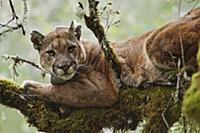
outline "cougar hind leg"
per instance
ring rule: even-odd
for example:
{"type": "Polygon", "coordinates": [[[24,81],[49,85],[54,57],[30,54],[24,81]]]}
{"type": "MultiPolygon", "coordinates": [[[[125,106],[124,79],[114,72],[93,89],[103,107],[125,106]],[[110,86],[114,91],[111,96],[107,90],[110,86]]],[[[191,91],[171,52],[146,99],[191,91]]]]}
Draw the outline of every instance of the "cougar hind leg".
{"type": "MultiPolygon", "coordinates": [[[[156,30],[149,35],[146,39],[144,43],[144,51],[147,58],[151,64],[155,67],[159,69],[168,71],[176,69],[179,67],[183,68],[184,67],[188,68],[189,67],[195,68],[196,64],[196,58],[198,47],[198,43],[200,39],[199,35],[200,33],[199,31],[194,28],[195,25],[186,21],[181,20],[167,25],[156,30]],[[180,64],[179,66],[179,61],[181,62],[180,64]]],[[[194,22],[196,23],[200,23],[200,22],[194,22]]]]}

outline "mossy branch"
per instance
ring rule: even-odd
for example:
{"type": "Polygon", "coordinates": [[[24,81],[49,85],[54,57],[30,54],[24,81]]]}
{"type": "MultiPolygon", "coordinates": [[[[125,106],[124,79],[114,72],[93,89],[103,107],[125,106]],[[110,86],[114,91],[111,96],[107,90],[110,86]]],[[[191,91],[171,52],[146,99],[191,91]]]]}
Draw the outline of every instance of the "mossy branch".
{"type": "MultiPolygon", "coordinates": [[[[144,119],[149,120],[146,125],[144,131],[146,133],[150,130],[157,133],[161,129],[167,131],[167,129],[161,116],[163,111],[164,110],[171,95],[175,90],[174,88],[169,88],[157,87],[151,88],[141,91],[137,89],[131,88],[126,88],[121,91],[119,100],[114,106],[106,108],[89,108],[81,109],[75,108],[65,107],[61,105],[50,103],[44,98],[36,98],[32,100],[27,99],[24,93],[22,88],[16,83],[5,79],[0,79],[0,103],[9,107],[14,108],[18,110],[27,118],[27,122],[31,125],[35,126],[39,131],[52,132],[84,132],[82,133],[88,132],[89,133],[98,132],[102,130],[102,128],[109,128],[113,127],[114,130],[120,130],[125,131],[130,129],[134,130],[138,125],[138,123],[144,119]]],[[[166,112],[165,116],[170,126],[177,121],[180,115],[180,105],[172,102],[166,112]]]]}
{"type": "MultiPolygon", "coordinates": [[[[186,92],[183,100],[182,111],[185,116],[190,120],[192,121],[199,126],[200,124],[200,118],[199,120],[200,116],[200,71],[198,72],[194,74],[193,73],[191,85],[187,91],[186,92]]],[[[198,63],[200,69],[200,48],[199,46],[199,50],[197,58],[198,58],[198,63]]],[[[200,44],[199,45],[200,47],[200,44]]]]}
{"type": "Polygon", "coordinates": [[[89,15],[84,14],[84,18],[86,26],[92,31],[98,40],[104,53],[107,60],[111,65],[114,71],[115,71],[116,77],[120,80],[121,69],[120,66],[119,62],[113,50],[110,46],[110,43],[106,36],[105,31],[103,27],[100,22],[98,11],[98,9],[97,7],[99,3],[99,1],[95,0],[88,0],[89,6],[89,15]]]}

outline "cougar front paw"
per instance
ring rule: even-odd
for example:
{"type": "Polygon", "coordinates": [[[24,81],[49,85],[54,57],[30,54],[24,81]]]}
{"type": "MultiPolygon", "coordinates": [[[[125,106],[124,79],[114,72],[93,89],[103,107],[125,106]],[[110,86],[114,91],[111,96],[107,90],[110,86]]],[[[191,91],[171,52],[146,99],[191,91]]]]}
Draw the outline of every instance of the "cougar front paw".
{"type": "Polygon", "coordinates": [[[22,84],[23,89],[24,87],[24,92],[27,94],[36,94],[37,82],[28,80],[25,80],[22,84]]]}

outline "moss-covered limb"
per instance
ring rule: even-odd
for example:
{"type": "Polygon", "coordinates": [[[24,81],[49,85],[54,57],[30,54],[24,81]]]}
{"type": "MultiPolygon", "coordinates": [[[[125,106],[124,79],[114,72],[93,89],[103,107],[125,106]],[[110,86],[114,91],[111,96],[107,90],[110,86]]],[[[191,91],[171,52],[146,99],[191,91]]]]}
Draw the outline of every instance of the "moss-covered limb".
{"type": "Polygon", "coordinates": [[[112,67],[115,72],[117,78],[120,79],[120,75],[121,71],[120,67],[119,62],[113,50],[110,46],[110,43],[106,36],[104,29],[100,22],[98,11],[97,7],[99,3],[99,1],[95,0],[88,0],[89,6],[89,15],[88,17],[85,13],[84,17],[85,23],[88,28],[92,31],[98,40],[104,53],[106,58],[108,62],[110,62],[112,67]]]}
{"type": "Polygon", "coordinates": [[[18,108],[18,109],[23,111],[26,107],[27,109],[27,102],[25,98],[24,98],[22,94],[23,92],[22,93],[22,88],[17,84],[9,80],[5,80],[1,79],[0,82],[0,103],[6,105],[10,106],[8,107],[18,108]],[[20,102],[20,107],[19,105],[20,102]]]}
{"type": "Polygon", "coordinates": [[[192,76],[192,82],[190,88],[186,91],[183,102],[182,109],[183,114],[189,119],[195,122],[195,123],[200,124],[200,118],[199,120],[200,116],[200,72],[197,73],[192,76]]]}
{"type": "MultiPolygon", "coordinates": [[[[151,131],[157,133],[158,130],[163,132],[164,128],[167,131],[161,115],[167,104],[169,100],[171,95],[174,91],[174,88],[157,87],[141,90],[136,89],[132,88],[128,88],[121,90],[119,100],[114,106],[106,108],[89,108],[81,109],[67,108],[57,104],[49,103],[44,99],[25,100],[20,94],[23,94],[23,89],[18,85],[14,82],[7,80],[0,79],[0,83],[1,97],[0,102],[1,104],[20,110],[23,115],[27,118],[27,122],[36,127],[41,131],[52,132],[60,132],[58,133],[67,132],[81,132],[85,133],[86,132],[90,133],[97,132],[104,128],[108,127],[108,128],[112,127],[116,130],[121,130],[125,131],[129,129],[135,130],[138,125],[138,123],[144,119],[148,121],[146,126],[144,132],[151,131]],[[61,113],[61,108],[65,110],[65,113],[61,113]],[[153,128],[157,127],[156,130],[153,128]]],[[[168,108],[165,114],[165,117],[170,126],[177,121],[180,114],[180,108],[179,104],[171,106],[171,105],[175,103],[172,102],[169,109],[168,108]]]]}
{"type": "Polygon", "coordinates": [[[170,88],[155,88],[157,87],[150,89],[146,90],[150,99],[148,103],[144,106],[142,111],[144,116],[147,116],[147,123],[144,128],[143,133],[167,133],[168,129],[167,124],[170,128],[180,117],[181,113],[180,106],[181,108],[180,103],[175,103],[172,99],[172,101],[170,100],[174,90],[170,88]],[[164,122],[164,120],[165,118],[167,123],[164,122]]]}
{"type": "MultiPolygon", "coordinates": [[[[190,120],[191,120],[197,124],[198,125],[200,125],[200,118],[199,120],[200,116],[200,71],[194,74],[193,73],[191,85],[187,91],[186,92],[184,96],[183,102],[182,109],[183,114],[190,120]]],[[[200,45],[199,44],[199,49],[197,57],[199,69],[200,70],[200,45]]]]}

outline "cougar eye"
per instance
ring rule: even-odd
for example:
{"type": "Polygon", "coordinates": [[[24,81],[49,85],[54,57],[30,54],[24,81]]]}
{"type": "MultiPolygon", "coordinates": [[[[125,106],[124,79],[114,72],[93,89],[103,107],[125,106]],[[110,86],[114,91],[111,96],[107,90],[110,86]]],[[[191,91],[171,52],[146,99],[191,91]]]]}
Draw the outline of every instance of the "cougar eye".
{"type": "Polygon", "coordinates": [[[77,46],[69,46],[68,48],[68,52],[73,52],[76,47],[77,46]]]}
{"type": "Polygon", "coordinates": [[[55,56],[55,51],[51,50],[49,50],[45,52],[50,56],[55,56]]]}

